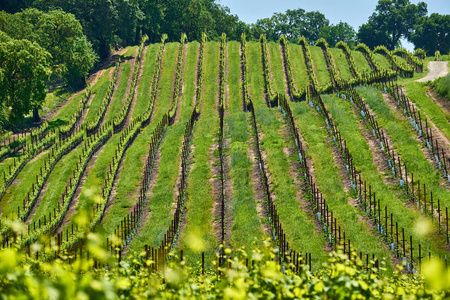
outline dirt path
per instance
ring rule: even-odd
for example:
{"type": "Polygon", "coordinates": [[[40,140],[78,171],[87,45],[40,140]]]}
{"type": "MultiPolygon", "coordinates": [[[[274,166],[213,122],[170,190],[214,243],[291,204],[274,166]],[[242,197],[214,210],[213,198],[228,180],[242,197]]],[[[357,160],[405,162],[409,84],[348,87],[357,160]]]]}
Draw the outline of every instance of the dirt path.
{"type": "Polygon", "coordinates": [[[418,82],[426,82],[431,80],[431,81],[437,78],[446,76],[448,72],[448,62],[446,61],[431,61],[428,63],[428,67],[429,71],[428,75],[420,79],[416,80],[418,82]]]}

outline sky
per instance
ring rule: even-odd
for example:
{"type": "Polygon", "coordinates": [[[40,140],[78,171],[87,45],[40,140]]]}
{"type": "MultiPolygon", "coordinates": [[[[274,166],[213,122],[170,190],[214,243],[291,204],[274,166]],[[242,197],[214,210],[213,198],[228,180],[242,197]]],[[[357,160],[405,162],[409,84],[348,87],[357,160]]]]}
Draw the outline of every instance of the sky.
{"type": "MultiPolygon", "coordinates": [[[[342,21],[352,25],[357,32],[360,25],[367,22],[369,16],[373,13],[379,0],[274,0],[218,0],[217,2],[230,8],[230,12],[237,15],[243,21],[247,23],[254,23],[259,19],[270,17],[276,12],[284,12],[288,9],[293,9],[302,8],[307,11],[321,11],[331,23],[336,24],[342,21]]],[[[450,0],[421,0],[427,4],[428,13],[450,14],[450,0]]],[[[403,41],[403,46],[409,50],[413,50],[413,45],[403,41]]],[[[416,4],[422,1],[414,0],[409,1],[416,4]]]]}

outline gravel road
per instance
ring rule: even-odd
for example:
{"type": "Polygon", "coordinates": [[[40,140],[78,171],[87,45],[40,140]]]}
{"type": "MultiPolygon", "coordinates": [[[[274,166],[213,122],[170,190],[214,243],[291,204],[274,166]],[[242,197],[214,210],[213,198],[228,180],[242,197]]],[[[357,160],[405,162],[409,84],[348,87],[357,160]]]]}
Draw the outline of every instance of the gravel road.
{"type": "Polygon", "coordinates": [[[416,80],[418,82],[426,82],[430,80],[432,81],[433,80],[437,78],[446,76],[448,72],[448,62],[446,61],[430,61],[428,64],[429,73],[426,77],[416,80]]]}

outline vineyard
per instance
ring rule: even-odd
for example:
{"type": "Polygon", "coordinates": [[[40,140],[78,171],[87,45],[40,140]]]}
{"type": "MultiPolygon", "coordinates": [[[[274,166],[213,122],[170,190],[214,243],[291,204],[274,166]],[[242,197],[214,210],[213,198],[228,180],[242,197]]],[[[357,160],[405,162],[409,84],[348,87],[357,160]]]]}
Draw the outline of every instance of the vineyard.
{"type": "Polygon", "coordinates": [[[333,251],[339,252],[338,260],[362,274],[392,275],[398,271],[411,277],[422,272],[422,266],[431,260],[448,267],[450,247],[450,110],[447,102],[436,94],[428,84],[414,81],[426,76],[428,59],[401,49],[392,52],[384,47],[369,48],[361,43],[352,51],[344,41],[332,46],[320,38],[313,47],[303,38],[295,45],[282,36],[278,43],[267,41],[263,34],[258,41],[228,41],[224,33],[219,41],[208,41],[205,34],[200,42],[190,42],[184,33],[178,43],[168,43],[164,34],[160,43],[148,44],[145,37],[139,46],[127,48],[115,54],[109,64],[90,78],[86,89],[75,94],[46,121],[33,130],[16,134],[0,142],[0,229],[3,249],[14,249],[33,264],[59,262],[68,266],[84,260],[91,270],[107,270],[126,262],[139,264],[155,276],[168,277],[164,267],[179,263],[196,275],[231,276],[226,272],[241,260],[240,269],[261,264],[261,249],[272,249],[269,260],[275,269],[310,276],[322,272],[333,251]]]}

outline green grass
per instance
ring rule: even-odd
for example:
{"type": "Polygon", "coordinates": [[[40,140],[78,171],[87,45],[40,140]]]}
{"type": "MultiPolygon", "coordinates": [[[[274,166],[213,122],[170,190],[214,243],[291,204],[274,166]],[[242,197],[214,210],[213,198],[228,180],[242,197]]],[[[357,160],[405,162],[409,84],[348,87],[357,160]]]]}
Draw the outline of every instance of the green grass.
{"type": "Polygon", "coordinates": [[[342,135],[343,139],[347,140],[347,145],[353,158],[356,169],[361,173],[362,179],[372,186],[372,191],[376,193],[377,201],[379,198],[382,208],[388,205],[388,213],[394,213],[394,221],[398,222],[400,228],[405,228],[405,232],[408,236],[412,235],[415,243],[420,242],[422,246],[423,253],[430,251],[434,254],[443,254],[443,244],[435,238],[436,231],[433,231],[431,235],[423,236],[419,235],[414,229],[417,223],[421,218],[420,213],[406,207],[398,198],[394,190],[395,188],[383,182],[383,175],[379,173],[376,166],[374,165],[372,152],[360,131],[358,124],[359,123],[349,102],[340,99],[335,96],[323,95],[323,100],[334,121],[337,125],[342,135]]]}
{"type": "MultiPolygon", "coordinates": [[[[346,232],[346,238],[350,239],[352,246],[359,252],[374,254],[378,258],[386,257],[389,265],[390,255],[386,250],[384,243],[380,238],[375,237],[379,235],[373,232],[366,224],[359,220],[358,215],[365,215],[360,209],[349,204],[350,196],[345,191],[342,185],[342,179],[339,168],[334,161],[332,144],[329,140],[329,136],[322,118],[304,102],[298,103],[292,102],[290,105],[292,109],[296,124],[304,139],[308,149],[306,153],[313,163],[317,187],[322,193],[335,217],[339,226],[346,232]]],[[[299,158],[295,156],[295,161],[299,158]]]]}
{"type": "Polygon", "coordinates": [[[330,48],[332,54],[335,60],[336,66],[337,66],[336,71],[339,72],[340,78],[341,78],[346,81],[347,81],[353,78],[348,62],[344,53],[341,49],[335,48],[330,48]]]}
{"type": "Polygon", "coordinates": [[[16,164],[18,158],[15,156],[10,156],[0,162],[0,182],[4,183],[3,182],[4,178],[4,174],[3,173],[9,174],[9,167],[10,165],[12,169],[14,164],[14,159],[16,160],[16,164]]]}
{"type": "Polygon", "coordinates": [[[7,216],[11,216],[12,211],[16,216],[17,212],[17,207],[22,205],[23,200],[26,198],[28,191],[30,191],[33,185],[36,181],[36,175],[40,174],[40,168],[44,166],[44,162],[48,157],[48,152],[39,158],[32,162],[27,163],[22,170],[17,176],[15,180],[18,184],[12,184],[7,190],[0,202],[0,207],[3,215],[7,216]]]}
{"type": "Polygon", "coordinates": [[[272,188],[272,192],[275,197],[275,203],[290,247],[300,252],[306,252],[313,253],[312,258],[316,265],[325,260],[324,247],[323,249],[324,241],[316,230],[314,222],[311,219],[300,207],[300,205],[296,198],[298,188],[290,175],[288,159],[283,151],[284,143],[283,138],[279,132],[282,124],[278,119],[279,115],[275,109],[269,109],[258,95],[263,91],[263,77],[261,61],[261,51],[249,42],[248,47],[249,86],[252,91],[255,112],[259,129],[263,136],[261,140],[261,147],[267,155],[266,160],[268,173],[270,174],[270,181],[272,188]]]}
{"type": "Polygon", "coordinates": [[[415,182],[420,179],[421,184],[426,183],[428,190],[433,192],[434,199],[437,207],[437,199],[440,199],[443,204],[450,207],[449,191],[441,186],[442,180],[441,173],[437,171],[435,166],[428,161],[421,149],[423,145],[418,143],[414,137],[416,133],[408,119],[403,118],[402,112],[397,110],[393,111],[386,105],[380,92],[372,88],[359,88],[359,90],[367,102],[377,115],[380,126],[384,127],[388,132],[397,151],[408,168],[408,173],[413,173],[415,182]]]}
{"type": "Polygon", "coordinates": [[[140,47],[137,46],[133,46],[125,48],[126,50],[126,51],[122,56],[126,58],[127,57],[136,56],[138,48],[140,47]]]}
{"type": "Polygon", "coordinates": [[[175,60],[178,48],[176,43],[171,43],[167,45],[164,62],[163,63],[161,81],[167,84],[160,84],[159,93],[154,114],[153,123],[146,127],[136,139],[127,151],[123,160],[122,169],[118,175],[118,179],[116,185],[116,195],[110,209],[110,213],[105,218],[98,230],[106,235],[105,237],[114,232],[114,230],[128,211],[135,199],[134,194],[140,183],[143,165],[142,158],[148,149],[148,142],[157,124],[162,118],[169,108],[172,91],[172,85],[170,83],[174,72],[175,60]]]}
{"type": "Polygon", "coordinates": [[[373,53],[373,56],[375,60],[383,69],[388,70],[392,69],[392,65],[388,59],[383,55],[378,53],[373,53]]]}
{"type": "Polygon", "coordinates": [[[101,194],[101,189],[102,189],[109,165],[111,162],[120,140],[120,135],[118,134],[111,137],[102,150],[98,150],[98,156],[91,170],[87,172],[87,176],[84,184],[81,188],[81,192],[79,196],[78,203],[76,207],[76,213],[72,217],[70,221],[65,228],[69,228],[76,218],[83,213],[91,213],[95,203],[94,201],[94,197],[101,194]]]}
{"type": "Polygon", "coordinates": [[[181,234],[181,243],[180,247],[185,251],[187,260],[190,265],[201,261],[201,251],[205,251],[205,258],[208,268],[214,268],[211,264],[215,259],[215,251],[219,244],[214,234],[213,221],[213,207],[214,199],[212,193],[212,184],[210,180],[212,175],[209,163],[210,157],[210,147],[217,142],[217,138],[219,121],[218,115],[215,109],[215,104],[218,99],[217,97],[218,87],[216,80],[219,73],[219,43],[215,42],[208,42],[205,51],[203,105],[200,118],[196,126],[193,137],[192,142],[193,149],[192,154],[193,159],[190,163],[190,172],[188,176],[188,182],[185,219],[186,225],[185,229],[181,234]]]}
{"type": "Polygon", "coordinates": [[[309,80],[303,53],[302,48],[298,45],[288,44],[288,48],[290,52],[290,56],[293,76],[293,80],[298,90],[306,87],[309,80]]]}
{"type": "Polygon", "coordinates": [[[155,72],[156,56],[159,50],[160,44],[150,44],[147,48],[144,58],[143,66],[141,66],[142,70],[142,75],[140,83],[137,89],[137,95],[135,107],[132,113],[132,118],[134,119],[147,109],[150,101],[150,90],[152,82],[153,77],[155,72]]]}
{"type": "Polygon", "coordinates": [[[174,43],[167,43],[166,46],[163,61],[163,66],[161,72],[161,79],[159,85],[159,93],[157,102],[161,101],[165,101],[169,102],[172,96],[173,84],[172,80],[176,79],[174,76],[176,69],[176,62],[178,51],[179,43],[178,42],[174,43]]]}
{"type": "Polygon", "coordinates": [[[48,212],[58,207],[58,202],[65,190],[67,184],[70,178],[73,174],[73,170],[75,169],[77,161],[82,152],[83,144],[63,157],[55,166],[47,181],[48,186],[46,191],[43,196],[39,206],[37,208],[35,215],[32,219],[32,222],[36,222],[46,214],[48,217],[48,212]]]}
{"type": "Polygon", "coordinates": [[[262,242],[265,236],[262,230],[261,224],[263,220],[259,218],[255,201],[251,176],[252,168],[252,163],[248,156],[249,138],[251,132],[251,128],[247,120],[249,116],[242,111],[242,98],[241,87],[239,80],[241,74],[240,69],[239,42],[229,42],[228,47],[229,70],[228,75],[229,92],[230,92],[228,103],[229,103],[228,114],[225,119],[225,122],[228,126],[228,136],[230,139],[230,146],[225,155],[230,155],[231,159],[231,163],[229,167],[229,173],[232,184],[232,194],[226,208],[231,210],[232,225],[230,236],[230,244],[233,249],[238,249],[242,247],[246,247],[247,253],[251,250],[248,246],[255,242],[254,247],[259,248],[262,246],[262,242]]]}
{"type": "Polygon", "coordinates": [[[71,97],[71,95],[68,91],[61,89],[59,89],[54,91],[47,94],[46,97],[39,110],[39,114],[41,117],[53,110],[56,110],[58,105],[65,101],[64,99],[71,97]]]}
{"type": "Polygon", "coordinates": [[[330,83],[331,83],[331,79],[330,74],[327,67],[325,58],[320,47],[314,46],[309,46],[310,51],[312,60],[313,60],[314,72],[320,86],[325,86],[330,83]]]}
{"type": "Polygon", "coordinates": [[[118,85],[109,105],[105,118],[105,122],[111,121],[117,116],[124,105],[125,99],[127,95],[127,88],[129,90],[128,81],[132,73],[131,66],[131,62],[126,62],[121,64],[121,69],[119,74],[120,78],[118,85]]]}
{"type": "Polygon", "coordinates": [[[421,111],[425,113],[429,118],[439,129],[446,137],[450,139],[450,116],[441,109],[440,106],[427,96],[427,89],[426,83],[411,81],[404,84],[406,88],[406,93],[407,97],[419,107],[421,111]]]}
{"type": "MultiPolygon", "coordinates": [[[[396,55],[393,55],[393,56],[399,64],[409,65],[404,58],[401,57],[396,55]]],[[[414,64],[410,65],[410,66],[414,68],[415,65],[414,64]]]]}
{"type": "Polygon", "coordinates": [[[362,74],[363,73],[371,73],[372,71],[366,59],[360,51],[356,51],[352,50],[351,53],[357,66],[356,66],[362,74]]]}
{"type": "MultiPolygon", "coordinates": [[[[160,149],[160,164],[157,174],[155,170],[152,176],[157,178],[156,185],[153,189],[148,208],[151,212],[149,218],[145,223],[140,233],[131,244],[131,248],[135,250],[142,250],[145,244],[156,248],[160,245],[164,235],[172,219],[171,210],[171,205],[173,201],[173,188],[179,172],[178,168],[180,159],[179,155],[185,122],[190,116],[192,106],[194,78],[196,63],[195,65],[197,52],[194,44],[190,44],[187,56],[185,71],[185,88],[186,94],[183,94],[182,111],[179,122],[169,127],[165,134],[165,138],[160,149]]],[[[117,193],[115,202],[110,211],[110,216],[105,218],[104,227],[107,232],[111,232],[110,226],[115,228],[126,213],[128,208],[133,202],[133,192],[139,192],[137,189],[141,181],[141,174],[135,171],[143,169],[142,159],[148,148],[148,142],[156,124],[169,109],[169,101],[157,101],[157,108],[155,112],[154,122],[144,130],[129,150],[125,159],[122,173],[127,174],[119,180],[117,187],[117,193]],[[114,216],[117,216],[115,221],[114,216]]],[[[164,95],[168,95],[169,91],[164,91],[164,95]]]]}
{"type": "Polygon", "coordinates": [[[281,95],[285,95],[285,82],[283,72],[283,64],[282,60],[280,44],[274,42],[270,42],[266,45],[268,45],[269,56],[270,60],[269,64],[272,76],[273,85],[276,91],[281,95]]]}
{"type": "Polygon", "coordinates": [[[53,128],[58,126],[67,124],[74,115],[79,105],[80,101],[84,96],[84,93],[80,93],[82,94],[78,95],[62,107],[61,107],[57,116],[49,121],[49,128],[53,128]]]}
{"type": "Polygon", "coordinates": [[[450,74],[447,74],[447,76],[436,79],[432,84],[433,88],[440,96],[445,97],[450,101],[450,74]]]}
{"type": "Polygon", "coordinates": [[[90,108],[89,109],[84,122],[86,123],[90,121],[95,119],[95,118],[100,112],[101,105],[107,93],[108,89],[111,79],[109,74],[113,67],[109,67],[111,68],[106,69],[103,75],[99,79],[97,83],[92,87],[91,92],[95,95],[90,105],[85,106],[90,108]]]}

